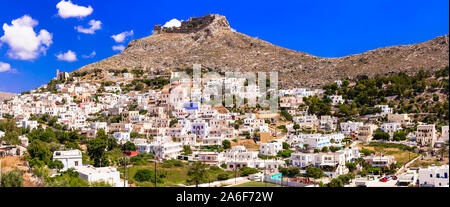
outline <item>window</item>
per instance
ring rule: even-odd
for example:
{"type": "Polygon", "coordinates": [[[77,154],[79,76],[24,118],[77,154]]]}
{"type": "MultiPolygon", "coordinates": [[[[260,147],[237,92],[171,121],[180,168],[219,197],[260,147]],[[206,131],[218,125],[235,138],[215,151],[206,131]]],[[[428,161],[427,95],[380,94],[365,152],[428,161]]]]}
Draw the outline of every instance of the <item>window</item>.
{"type": "Polygon", "coordinates": [[[434,177],[432,176],[434,175],[430,174],[430,178],[434,177]]]}
{"type": "Polygon", "coordinates": [[[78,161],[75,161],[75,166],[78,166],[78,161]]]}
{"type": "Polygon", "coordinates": [[[448,174],[446,173],[444,173],[444,178],[448,178],[448,174]]]}
{"type": "Polygon", "coordinates": [[[437,172],[436,178],[440,178],[440,174],[438,173],[437,172]]]}

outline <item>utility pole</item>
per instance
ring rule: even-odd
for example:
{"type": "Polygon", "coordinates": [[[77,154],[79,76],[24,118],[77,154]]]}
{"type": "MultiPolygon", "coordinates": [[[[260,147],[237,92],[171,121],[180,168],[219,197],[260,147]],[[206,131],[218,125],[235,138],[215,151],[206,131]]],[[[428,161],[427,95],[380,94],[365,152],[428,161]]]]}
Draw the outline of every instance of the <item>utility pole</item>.
{"type": "Polygon", "coordinates": [[[155,187],[157,187],[157,162],[155,158],[155,179],[154,177],[155,181],[155,187]]]}
{"type": "Polygon", "coordinates": [[[236,154],[235,152],[234,157],[235,163],[234,164],[235,178],[235,185],[237,182],[237,171],[236,167],[237,169],[236,158],[236,154]]]}
{"type": "Polygon", "coordinates": [[[124,160],[124,187],[126,187],[127,177],[126,178],[127,173],[126,175],[127,165],[127,160],[125,156],[123,162],[124,160]]]}
{"type": "Polygon", "coordinates": [[[264,182],[266,174],[267,166],[266,167],[266,162],[265,162],[267,158],[265,158],[264,161],[264,171],[263,182],[265,183],[265,187],[267,187],[267,183],[265,182],[264,182]]]}

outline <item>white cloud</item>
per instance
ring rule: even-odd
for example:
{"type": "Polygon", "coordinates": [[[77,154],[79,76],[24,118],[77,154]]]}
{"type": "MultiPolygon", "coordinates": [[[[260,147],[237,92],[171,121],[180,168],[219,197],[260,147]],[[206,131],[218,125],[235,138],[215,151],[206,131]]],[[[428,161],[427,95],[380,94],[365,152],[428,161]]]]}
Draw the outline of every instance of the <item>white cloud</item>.
{"type": "Polygon", "coordinates": [[[11,69],[11,65],[7,63],[1,62],[0,63],[0,72],[10,72],[15,70],[12,68],[11,69]]]}
{"type": "Polygon", "coordinates": [[[115,51],[122,51],[126,48],[125,47],[124,45],[116,45],[111,48],[115,51]]]}
{"type": "Polygon", "coordinates": [[[65,53],[60,53],[56,55],[57,59],[60,61],[62,61],[73,62],[77,60],[76,53],[70,50],[69,50],[65,53]]]}
{"type": "Polygon", "coordinates": [[[131,36],[134,35],[134,31],[132,30],[130,31],[126,31],[116,35],[112,35],[111,38],[112,38],[118,43],[119,43],[123,42],[126,38],[131,36]]]}
{"type": "Polygon", "coordinates": [[[87,55],[82,55],[83,58],[91,58],[96,56],[96,51],[93,51],[91,54],[87,55]]]}
{"type": "Polygon", "coordinates": [[[176,19],[173,19],[165,23],[163,27],[180,27],[181,25],[181,21],[180,21],[176,19]]]}
{"type": "Polygon", "coordinates": [[[65,1],[63,0],[56,5],[56,6],[58,10],[58,14],[61,18],[65,18],[64,19],[73,17],[80,18],[85,17],[93,13],[93,8],[90,6],[86,7],[77,5],[72,3],[70,0],[69,1],[65,1]]]}
{"type": "Polygon", "coordinates": [[[47,50],[52,43],[52,34],[44,29],[40,30],[38,36],[34,30],[34,27],[38,25],[38,22],[27,15],[24,15],[23,17],[13,20],[9,26],[6,22],[3,26],[4,34],[0,39],[0,43],[5,43],[9,45],[8,55],[10,58],[24,60],[33,60],[37,58],[41,53],[45,54],[47,50]]]}
{"type": "Polygon", "coordinates": [[[95,34],[95,31],[101,29],[102,22],[98,20],[90,20],[88,24],[92,27],[88,28],[84,28],[83,26],[76,26],[75,28],[78,32],[88,34],[95,34]]]}

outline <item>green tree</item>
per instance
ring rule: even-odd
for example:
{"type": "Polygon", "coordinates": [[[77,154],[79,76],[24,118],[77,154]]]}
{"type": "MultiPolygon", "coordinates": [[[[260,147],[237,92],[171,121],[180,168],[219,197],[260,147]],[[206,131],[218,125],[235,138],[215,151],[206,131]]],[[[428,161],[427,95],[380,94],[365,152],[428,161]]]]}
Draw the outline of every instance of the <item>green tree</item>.
{"type": "Polygon", "coordinates": [[[39,140],[34,140],[27,148],[27,150],[31,158],[32,159],[36,158],[42,161],[47,164],[48,163],[50,162],[50,157],[51,159],[52,155],[49,148],[47,144],[39,140]]]}
{"type": "Polygon", "coordinates": [[[286,168],[281,168],[280,171],[281,172],[283,176],[292,177],[294,177],[298,175],[299,173],[300,175],[300,170],[298,168],[294,167],[288,167],[286,168]]]}
{"type": "Polygon", "coordinates": [[[90,158],[90,159],[94,161],[94,165],[95,167],[104,166],[106,165],[104,165],[107,160],[107,158],[105,154],[105,150],[107,147],[107,141],[104,139],[100,138],[96,138],[88,141],[87,146],[87,152],[90,158]]]}
{"type": "Polygon", "coordinates": [[[190,169],[189,169],[187,174],[189,178],[188,181],[194,183],[196,183],[195,184],[197,188],[199,184],[206,181],[208,177],[207,176],[207,165],[202,163],[203,162],[195,162],[190,169]]]}
{"type": "Polygon", "coordinates": [[[110,151],[114,150],[115,149],[119,146],[116,139],[114,137],[110,137],[108,138],[107,139],[107,150],[110,151]]]}
{"type": "Polygon", "coordinates": [[[170,125],[169,126],[171,127],[178,123],[178,120],[176,119],[174,119],[170,121],[170,125]]]}
{"type": "Polygon", "coordinates": [[[240,173],[240,176],[246,176],[260,172],[259,171],[259,170],[255,168],[245,167],[243,167],[239,169],[240,173]]]}
{"type": "Polygon", "coordinates": [[[127,152],[136,151],[136,147],[134,143],[129,141],[127,141],[122,147],[122,151],[127,152]]]}
{"type": "Polygon", "coordinates": [[[307,167],[306,172],[308,177],[311,177],[315,179],[318,179],[324,176],[324,173],[322,169],[314,167],[307,167]]]}
{"type": "Polygon", "coordinates": [[[183,155],[187,155],[192,154],[192,151],[190,146],[186,145],[184,145],[183,148],[183,155]]]}
{"type": "Polygon", "coordinates": [[[23,187],[23,183],[24,181],[23,176],[23,172],[17,169],[4,173],[2,173],[1,178],[0,187],[23,187]]]}
{"type": "Polygon", "coordinates": [[[288,143],[284,142],[282,144],[282,148],[286,150],[289,150],[290,149],[290,145],[288,143]]]}
{"type": "Polygon", "coordinates": [[[356,170],[356,163],[348,162],[345,163],[345,164],[347,168],[348,168],[350,172],[352,172],[356,170]]]}
{"type": "Polygon", "coordinates": [[[100,129],[97,131],[97,135],[96,138],[106,140],[108,139],[108,136],[104,129],[100,129]]]}
{"type": "Polygon", "coordinates": [[[64,164],[59,160],[54,160],[56,161],[51,161],[48,166],[51,169],[57,169],[58,171],[64,168],[64,164]]]}
{"type": "Polygon", "coordinates": [[[229,179],[229,175],[226,173],[220,173],[219,175],[218,173],[217,179],[220,180],[220,181],[229,179]]]}
{"type": "Polygon", "coordinates": [[[73,169],[69,169],[65,171],[60,173],[60,175],[57,175],[53,177],[49,177],[45,179],[46,186],[51,187],[89,187],[89,185],[88,181],[83,179],[79,177],[79,173],[73,170],[73,169]]]}
{"type": "Polygon", "coordinates": [[[287,120],[289,121],[293,121],[292,115],[290,114],[285,110],[281,110],[280,114],[287,120]]]}
{"type": "Polygon", "coordinates": [[[224,140],[222,143],[222,147],[225,149],[230,149],[231,147],[231,142],[228,140],[224,140]]]}
{"type": "Polygon", "coordinates": [[[328,187],[344,187],[344,185],[342,181],[342,180],[336,178],[334,179],[333,179],[328,183],[325,185],[328,187]]]}
{"type": "Polygon", "coordinates": [[[402,141],[407,139],[407,132],[403,131],[404,130],[400,130],[395,132],[394,131],[393,139],[396,141],[402,141]]]}
{"type": "Polygon", "coordinates": [[[154,177],[154,172],[148,169],[138,169],[136,172],[135,176],[134,174],[134,179],[139,182],[143,182],[152,181],[152,177],[154,177]]]}
{"type": "Polygon", "coordinates": [[[373,138],[373,139],[378,140],[389,140],[390,136],[387,132],[384,132],[380,130],[378,130],[374,133],[373,138]]]}

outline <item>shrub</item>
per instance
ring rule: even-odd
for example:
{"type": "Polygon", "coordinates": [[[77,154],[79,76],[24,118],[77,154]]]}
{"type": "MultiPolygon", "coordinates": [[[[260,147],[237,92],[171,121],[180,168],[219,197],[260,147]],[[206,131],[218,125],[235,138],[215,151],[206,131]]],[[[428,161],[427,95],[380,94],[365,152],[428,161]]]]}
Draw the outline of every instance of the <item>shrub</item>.
{"type": "Polygon", "coordinates": [[[245,167],[243,167],[239,169],[240,173],[240,176],[247,176],[251,174],[254,174],[259,172],[259,170],[255,168],[245,167]]]}
{"type": "Polygon", "coordinates": [[[0,187],[22,187],[23,185],[24,180],[23,177],[23,172],[17,169],[16,170],[10,171],[1,175],[1,178],[0,187]]]}
{"type": "Polygon", "coordinates": [[[218,175],[217,179],[220,180],[220,181],[229,179],[229,175],[225,173],[222,173],[218,174],[218,175]]]}
{"type": "Polygon", "coordinates": [[[150,170],[146,169],[139,169],[134,176],[134,179],[139,182],[142,182],[151,181],[152,177],[154,176],[154,172],[150,170]]]}

